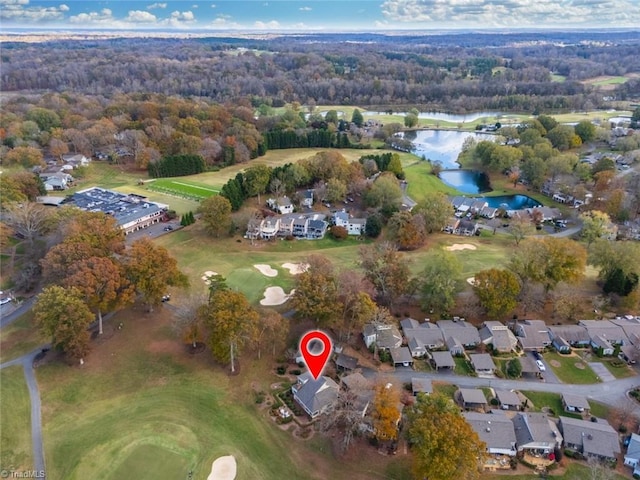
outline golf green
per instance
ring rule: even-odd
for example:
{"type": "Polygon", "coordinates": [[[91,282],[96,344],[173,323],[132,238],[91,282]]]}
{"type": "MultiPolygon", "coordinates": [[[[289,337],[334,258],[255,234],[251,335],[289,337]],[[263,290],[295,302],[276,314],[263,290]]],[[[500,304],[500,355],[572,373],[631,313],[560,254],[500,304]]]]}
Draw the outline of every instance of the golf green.
{"type": "Polygon", "coordinates": [[[188,460],[176,453],[164,448],[154,445],[146,445],[137,446],[113,473],[109,478],[113,480],[127,478],[134,478],[138,480],[153,480],[165,478],[174,478],[178,479],[187,478],[189,470],[188,460]]]}

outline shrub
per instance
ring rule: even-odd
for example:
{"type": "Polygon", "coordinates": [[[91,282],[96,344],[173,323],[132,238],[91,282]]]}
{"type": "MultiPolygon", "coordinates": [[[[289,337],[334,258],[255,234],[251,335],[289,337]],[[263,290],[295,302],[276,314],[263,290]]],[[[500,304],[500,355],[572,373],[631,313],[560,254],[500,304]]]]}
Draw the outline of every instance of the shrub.
{"type": "Polygon", "coordinates": [[[278,366],[276,370],[278,375],[284,375],[286,372],[286,367],[284,366],[278,366]]]}
{"type": "Polygon", "coordinates": [[[292,369],[290,373],[297,376],[301,374],[301,370],[299,369],[294,369],[293,371],[292,369]]]}
{"type": "Polygon", "coordinates": [[[347,230],[345,227],[339,226],[333,226],[330,231],[331,234],[334,239],[339,240],[343,240],[347,238],[348,234],[347,230]]]}

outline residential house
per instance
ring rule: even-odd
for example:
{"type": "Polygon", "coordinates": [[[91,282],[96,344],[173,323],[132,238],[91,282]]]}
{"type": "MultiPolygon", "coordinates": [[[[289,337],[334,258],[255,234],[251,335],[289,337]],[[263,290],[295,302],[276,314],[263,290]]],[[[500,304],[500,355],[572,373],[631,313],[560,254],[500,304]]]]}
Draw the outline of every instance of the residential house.
{"type": "Polygon", "coordinates": [[[488,406],[488,403],[485,396],[483,391],[479,389],[460,388],[456,393],[456,397],[460,403],[463,408],[468,409],[478,410],[485,411],[488,406]]]}
{"type": "Polygon", "coordinates": [[[452,234],[457,231],[460,223],[460,219],[455,217],[451,217],[447,222],[447,223],[443,229],[444,232],[452,234]]]}
{"type": "Polygon", "coordinates": [[[348,235],[357,235],[359,236],[365,234],[367,219],[365,218],[351,218],[348,223],[347,230],[348,235]]]}
{"type": "Polygon", "coordinates": [[[391,356],[394,367],[399,366],[403,366],[407,367],[413,365],[413,358],[409,349],[406,347],[400,346],[402,347],[391,348],[390,351],[391,356]]]}
{"type": "Polygon", "coordinates": [[[469,349],[477,347],[481,341],[479,333],[477,328],[464,320],[441,320],[437,322],[437,326],[442,330],[445,341],[450,349],[453,348],[454,343],[449,342],[450,337],[455,340],[457,344],[469,349]]]}
{"type": "Polygon", "coordinates": [[[280,219],[276,217],[267,217],[261,221],[259,229],[260,229],[260,237],[263,239],[270,239],[275,238],[278,233],[280,229],[280,219]]]}
{"type": "Polygon", "coordinates": [[[499,415],[487,413],[469,412],[464,412],[463,415],[467,422],[478,435],[481,441],[485,442],[487,453],[492,456],[499,456],[506,455],[512,457],[516,455],[517,451],[516,437],[512,421],[505,415],[499,415]]]}
{"type": "Polygon", "coordinates": [[[51,173],[44,173],[39,175],[39,176],[43,182],[46,191],[59,191],[66,190],[74,180],[71,175],[62,171],[51,173]]]}
{"type": "Polygon", "coordinates": [[[585,327],[587,329],[591,342],[591,346],[595,349],[602,348],[611,352],[602,354],[609,355],[613,354],[613,349],[615,345],[626,345],[631,343],[623,328],[609,320],[581,320],[578,324],[585,327]]]}
{"type": "Polygon", "coordinates": [[[590,406],[587,399],[584,396],[567,393],[562,393],[562,400],[563,408],[568,412],[579,413],[589,415],[590,411],[590,406]]]}
{"type": "Polygon", "coordinates": [[[401,323],[405,339],[413,357],[422,357],[430,350],[441,348],[445,345],[442,330],[430,322],[426,322],[419,324],[415,319],[404,319],[401,323]]]}
{"type": "Polygon", "coordinates": [[[363,331],[363,336],[365,343],[368,349],[375,344],[378,348],[385,349],[399,348],[402,344],[402,337],[397,327],[390,325],[376,325],[369,323],[364,326],[363,331]]]}
{"type": "Polygon", "coordinates": [[[308,208],[312,208],[314,203],[314,191],[311,189],[309,189],[302,193],[302,197],[301,204],[304,207],[308,208]]]}
{"type": "Polygon", "coordinates": [[[91,160],[83,155],[81,154],[66,154],[62,156],[62,160],[65,164],[70,166],[74,169],[87,166],[91,160]]]}
{"type": "Polygon", "coordinates": [[[463,213],[467,213],[470,209],[475,199],[459,196],[455,196],[451,201],[453,208],[456,212],[463,213]]]}
{"type": "Polygon", "coordinates": [[[523,321],[517,321],[514,326],[515,333],[518,341],[521,347],[524,351],[542,351],[552,343],[549,335],[548,328],[545,322],[541,320],[525,320],[523,321]]]}
{"type": "Polygon", "coordinates": [[[575,348],[584,348],[590,346],[590,337],[586,327],[579,325],[560,325],[558,326],[549,326],[548,329],[554,348],[562,353],[569,353],[572,347],[575,348]]]}
{"type": "Polygon", "coordinates": [[[588,459],[592,458],[598,461],[615,462],[618,454],[621,453],[618,434],[605,420],[600,419],[596,422],[560,416],[559,420],[559,425],[563,436],[565,448],[580,453],[588,459]]]}
{"type": "Polygon", "coordinates": [[[497,208],[486,206],[479,211],[478,215],[484,218],[491,219],[492,219],[496,217],[498,210],[497,208]]]}
{"type": "Polygon", "coordinates": [[[521,367],[522,375],[529,376],[540,376],[540,371],[534,359],[528,356],[522,356],[518,358],[519,363],[520,361],[521,367]]]}
{"type": "Polygon", "coordinates": [[[291,214],[294,210],[294,206],[290,198],[285,196],[274,199],[275,198],[269,198],[266,203],[269,208],[276,212],[280,214],[291,214]]]}
{"type": "Polygon", "coordinates": [[[525,210],[530,214],[528,215],[533,215],[534,211],[540,212],[542,221],[554,221],[562,218],[562,214],[559,209],[555,208],[548,207],[542,206],[531,208],[525,210]]]}
{"type": "Polygon", "coordinates": [[[343,227],[346,229],[349,223],[349,215],[345,210],[341,210],[334,213],[332,219],[334,225],[339,227],[343,227]]]}
{"type": "Polygon", "coordinates": [[[301,215],[294,218],[292,225],[292,235],[296,237],[306,237],[307,233],[307,227],[308,221],[307,216],[301,215]]]}
{"type": "Polygon", "coordinates": [[[320,415],[329,411],[337,399],[339,387],[334,380],[326,376],[321,376],[315,381],[308,372],[299,376],[296,384],[292,386],[292,392],[295,400],[305,411],[311,418],[315,418],[320,415]]]}
{"type": "Polygon", "coordinates": [[[357,358],[347,355],[343,353],[340,353],[335,360],[336,366],[338,371],[352,371],[356,369],[358,364],[357,358]]]}
{"type": "Polygon", "coordinates": [[[493,375],[495,371],[496,367],[495,363],[494,363],[490,354],[482,353],[478,354],[470,354],[469,357],[471,363],[475,371],[479,375],[493,375]]]}
{"type": "Polygon", "coordinates": [[[450,336],[445,339],[445,344],[451,355],[458,356],[463,356],[465,350],[464,346],[457,338],[450,336]]]}
{"type": "Polygon", "coordinates": [[[624,465],[633,467],[633,476],[640,475],[640,435],[634,433],[631,436],[631,438],[627,447],[627,451],[624,457],[624,465]]]}
{"type": "Polygon", "coordinates": [[[622,328],[629,342],[625,342],[625,345],[630,343],[635,345],[639,343],[640,337],[640,317],[635,317],[631,315],[627,315],[629,316],[620,317],[610,320],[613,324],[617,325],[622,328]]]}
{"type": "Polygon", "coordinates": [[[296,219],[296,215],[292,214],[282,215],[280,218],[280,227],[278,232],[278,236],[281,237],[293,236],[293,226],[296,219]]]}
{"type": "MultiPolygon", "coordinates": [[[[322,239],[326,232],[328,226],[327,222],[322,219],[317,218],[313,218],[308,220],[308,224],[306,236],[307,239],[322,239]]],[[[314,217],[318,217],[315,214],[314,217]]]]}
{"type": "Polygon", "coordinates": [[[503,410],[520,410],[522,403],[517,393],[513,391],[505,390],[496,390],[495,393],[497,399],[500,405],[503,410]]]}
{"type": "Polygon", "coordinates": [[[358,372],[354,372],[344,376],[341,379],[342,384],[348,391],[352,392],[355,397],[354,401],[356,406],[362,417],[364,417],[373,398],[373,383],[358,372]]]}
{"type": "Polygon", "coordinates": [[[509,353],[517,348],[517,339],[511,330],[505,325],[498,321],[485,321],[479,331],[481,342],[486,345],[492,345],[493,350],[499,353],[509,353]]]}
{"type": "Polygon", "coordinates": [[[471,220],[467,219],[461,219],[458,225],[458,227],[454,233],[459,235],[466,236],[473,236],[477,231],[479,227],[477,223],[471,220]]]}
{"type": "Polygon", "coordinates": [[[518,451],[525,452],[536,455],[553,453],[556,448],[560,448],[562,444],[563,438],[554,421],[544,413],[530,412],[518,412],[512,419],[516,436],[518,451]]]}
{"type": "Polygon", "coordinates": [[[474,214],[478,214],[482,209],[488,207],[488,202],[482,199],[478,199],[474,200],[470,207],[469,211],[474,214]]]}
{"type": "Polygon", "coordinates": [[[424,378],[412,377],[411,380],[412,392],[413,396],[417,396],[419,393],[428,394],[426,395],[433,393],[433,387],[432,382],[429,378],[424,378]]]}
{"type": "Polygon", "coordinates": [[[430,362],[433,368],[434,368],[438,371],[443,368],[453,370],[455,369],[455,362],[450,352],[448,351],[435,351],[428,354],[430,358],[430,362]]]}
{"type": "Polygon", "coordinates": [[[613,344],[606,338],[600,335],[595,335],[591,340],[591,345],[594,350],[599,354],[603,356],[611,356],[615,353],[615,348],[613,344]]]}

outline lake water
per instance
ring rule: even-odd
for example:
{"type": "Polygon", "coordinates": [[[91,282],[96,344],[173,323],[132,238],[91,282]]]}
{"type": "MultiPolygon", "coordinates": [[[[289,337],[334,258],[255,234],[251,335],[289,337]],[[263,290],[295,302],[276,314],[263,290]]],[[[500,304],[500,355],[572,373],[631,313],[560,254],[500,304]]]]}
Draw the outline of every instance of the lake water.
{"type": "Polygon", "coordinates": [[[465,170],[459,169],[457,170],[447,170],[440,172],[439,177],[443,182],[455,188],[461,192],[469,194],[476,194],[491,191],[489,180],[486,174],[482,172],[474,170],[465,170]]]}
{"type": "Polygon", "coordinates": [[[542,206],[539,202],[525,195],[507,195],[488,197],[483,198],[486,200],[490,207],[495,208],[499,208],[504,205],[509,210],[517,210],[542,206]]]}
{"type": "Polygon", "coordinates": [[[470,137],[474,137],[477,141],[486,140],[491,140],[494,136],[484,133],[455,131],[437,130],[418,130],[420,131],[408,132],[406,138],[412,142],[414,147],[412,152],[416,155],[432,161],[441,161],[444,169],[453,169],[458,168],[457,159],[465,140],[470,137]]]}
{"type": "MultiPolygon", "coordinates": [[[[421,119],[437,120],[454,123],[458,123],[473,122],[481,118],[488,117],[496,117],[504,115],[504,112],[490,111],[482,111],[465,114],[452,114],[440,112],[420,112],[417,116],[421,119]]],[[[384,115],[388,112],[363,112],[363,116],[380,115],[384,115]]],[[[408,113],[406,112],[393,112],[393,115],[404,116],[408,113]]]]}

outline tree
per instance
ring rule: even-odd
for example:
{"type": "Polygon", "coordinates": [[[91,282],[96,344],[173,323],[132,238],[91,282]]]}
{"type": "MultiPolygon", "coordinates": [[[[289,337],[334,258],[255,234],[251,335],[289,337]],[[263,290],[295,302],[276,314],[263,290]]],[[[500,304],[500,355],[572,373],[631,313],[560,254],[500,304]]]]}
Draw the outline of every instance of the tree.
{"type": "Polygon", "coordinates": [[[500,318],[514,309],[517,305],[517,300],[521,287],[516,275],[509,270],[490,269],[479,272],[475,275],[473,289],[481,304],[486,310],[489,317],[496,318],[500,318]]]}
{"type": "Polygon", "coordinates": [[[7,213],[5,219],[6,224],[10,227],[17,233],[23,236],[32,246],[36,236],[46,233],[50,226],[50,221],[51,217],[49,209],[41,204],[30,202],[19,204],[16,203],[6,206],[7,213]]]}
{"type": "Polygon", "coordinates": [[[358,382],[354,381],[349,384],[349,388],[343,387],[338,390],[336,401],[333,403],[332,410],[330,415],[323,415],[320,420],[320,427],[323,433],[333,429],[337,430],[342,439],[342,451],[345,452],[351,444],[354,436],[361,432],[361,427],[363,423],[363,411],[366,400],[364,402],[362,398],[368,398],[371,394],[372,389],[368,381],[358,382]]]}
{"type": "Polygon", "coordinates": [[[340,327],[340,337],[348,340],[352,332],[359,332],[366,322],[370,321],[375,314],[376,306],[371,297],[374,293],[374,289],[370,282],[362,277],[360,273],[353,270],[343,270],[338,276],[338,284],[339,300],[342,311],[341,313],[342,321],[340,327]]]}
{"type": "Polygon", "coordinates": [[[179,305],[175,308],[174,323],[174,327],[178,334],[189,344],[195,349],[198,341],[202,341],[203,335],[202,319],[198,315],[199,309],[208,302],[208,295],[200,293],[192,293],[182,299],[179,305]]]}
{"type": "Polygon", "coordinates": [[[244,186],[248,195],[258,197],[258,204],[260,204],[260,195],[265,192],[271,179],[272,168],[265,165],[256,165],[247,169],[244,173],[244,186]]]}
{"type": "Polygon", "coordinates": [[[325,197],[328,202],[334,203],[343,202],[346,196],[347,192],[347,186],[344,181],[336,178],[332,178],[327,181],[325,197]]]}
{"type": "Polygon", "coordinates": [[[525,237],[533,232],[533,226],[530,220],[523,215],[518,215],[513,218],[510,221],[508,230],[510,234],[514,239],[517,247],[520,243],[525,237]]]}
{"type": "Polygon", "coordinates": [[[451,203],[443,193],[434,191],[426,191],[422,199],[418,204],[411,212],[419,214],[424,218],[425,228],[428,234],[440,232],[446,225],[452,213],[451,203]]]}
{"type": "Polygon", "coordinates": [[[547,139],[552,142],[553,147],[561,151],[569,149],[573,146],[572,142],[575,135],[574,128],[569,125],[564,125],[560,124],[555,127],[547,133],[547,139]]]}
{"type": "Polygon", "coordinates": [[[71,358],[78,360],[83,359],[88,353],[90,349],[88,328],[94,317],[89,308],[83,300],[81,292],[74,288],[66,289],[60,286],[54,285],[44,289],[39,295],[33,309],[36,324],[42,333],[51,338],[53,347],[62,351],[71,358]]]}
{"type": "Polygon", "coordinates": [[[203,200],[198,208],[198,212],[200,213],[207,232],[215,237],[219,237],[222,235],[227,235],[231,232],[232,220],[231,216],[232,206],[228,199],[219,195],[213,195],[203,200]]]}
{"type": "Polygon", "coordinates": [[[94,311],[98,318],[99,334],[103,334],[103,322],[102,313],[116,310],[133,302],[134,289],[125,276],[122,266],[110,257],[91,257],[71,265],[70,274],[64,282],[67,287],[75,287],[83,296],[88,307],[94,311]]]}
{"type": "Polygon", "coordinates": [[[581,120],[574,128],[576,136],[577,134],[581,139],[583,143],[585,143],[590,141],[594,139],[596,131],[596,127],[591,121],[587,120],[581,120]]]}
{"type": "Polygon", "coordinates": [[[378,441],[393,441],[397,439],[398,433],[398,425],[401,418],[401,412],[398,407],[400,404],[400,393],[399,389],[390,383],[381,382],[374,387],[374,395],[372,403],[371,416],[373,420],[373,434],[378,441]]]}
{"type": "Polygon", "coordinates": [[[370,238],[377,238],[380,234],[382,230],[383,224],[381,216],[378,214],[371,214],[367,219],[365,227],[365,235],[370,238]]]}
{"type": "Polygon", "coordinates": [[[418,125],[419,121],[419,119],[417,115],[410,113],[409,113],[405,115],[404,120],[404,126],[408,128],[412,128],[418,125]]]}
{"type": "Polygon", "coordinates": [[[426,239],[426,231],[423,216],[406,211],[395,212],[390,219],[388,225],[388,237],[397,245],[399,250],[413,250],[422,246],[426,239]]]}
{"type": "Polygon", "coordinates": [[[365,273],[365,277],[373,284],[376,291],[378,300],[383,304],[388,305],[393,305],[400,296],[407,293],[410,283],[410,273],[407,261],[400,256],[395,246],[387,242],[363,247],[359,250],[359,264],[365,273]]]}
{"type": "Polygon", "coordinates": [[[277,351],[283,349],[286,344],[287,337],[289,332],[289,320],[272,309],[263,309],[259,311],[259,321],[257,324],[255,340],[255,346],[257,354],[257,358],[260,359],[262,354],[263,346],[270,345],[271,349],[271,355],[276,358],[277,351]]]}
{"type": "Polygon", "coordinates": [[[169,286],[178,286],[185,287],[189,284],[186,276],[177,268],[177,262],[164,247],[156,245],[149,238],[144,237],[132,243],[124,255],[125,272],[129,280],[147,305],[150,313],[154,306],[160,304],[162,298],[169,286]]]}
{"type": "Polygon", "coordinates": [[[486,445],[479,439],[478,435],[466,421],[455,404],[449,399],[438,393],[430,395],[419,394],[416,402],[409,412],[408,423],[408,441],[413,452],[413,472],[415,478],[422,478],[430,480],[447,480],[456,479],[475,480],[480,478],[479,466],[483,463],[486,445]]]}
{"type": "Polygon", "coordinates": [[[430,250],[424,260],[425,267],[418,279],[419,284],[420,304],[422,309],[427,312],[436,311],[441,313],[449,311],[455,304],[455,296],[458,290],[458,284],[462,270],[462,264],[452,253],[441,250],[430,250]]]}
{"type": "Polygon", "coordinates": [[[544,183],[546,171],[546,164],[540,157],[532,157],[531,158],[525,159],[521,166],[522,174],[522,178],[531,185],[534,189],[539,190],[544,183]]]}
{"type": "Polygon", "coordinates": [[[251,306],[243,293],[225,289],[220,289],[211,295],[209,302],[200,309],[199,315],[208,331],[208,344],[215,359],[220,362],[230,362],[231,372],[234,373],[236,357],[240,354],[244,347],[254,341],[257,335],[257,330],[259,315],[251,306]]]}
{"type": "Polygon", "coordinates": [[[20,165],[26,168],[31,168],[35,166],[44,166],[43,154],[40,150],[34,147],[26,146],[19,146],[10,150],[4,155],[3,164],[8,165],[20,165]]]}
{"type": "Polygon", "coordinates": [[[359,109],[355,108],[353,112],[351,122],[355,124],[356,126],[360,127],[363,125],[364,119],[362,114],[359,109]]]}
{"type": "Polygon", "coordinates": [[[379,208],[385,212],[390,212],[391,214],[399,209],[402,203],[402,198],[403,194],[397,180],[394,175],[384,174],[378,177],[365,196],[366,204],[372,207],[379,208]]]}
{"type": "MultiPolygon", "coordinates": [[[[546,132],[550,131],[557,126],[558,126],[558,122],[553,117],[546,115],[538,115],[537,120],[542,126],[546,132]]],[[[543,135],[545,134],[543,131],[543,135]]]]}
{"type": "Polygon", "coordinates": [[[522,367],[520,362],[518,358],[515,358],[508,361],[506,365],[506,372],[508,377],[514,379],[520,378],[522,371],[522,367]]]}
{"type": "Polygon", "coordinates": [[[604,236],[610,232],[610,228],[611,222],[608,214],[597,210],[593,210],[582,214],[579,216],[583,223],[581,232],[581,236],[587,243],[587,249],[589,249],[594,241],[604,236]]]}
{"type": "Polygon", "coordinates": [[[554,182],[559,175],[566,174],[570,173],[577,162],[577,157],[572,154],[562,154],[560,155],[553,156],[547,160],[547,173],[551,176],[551,180],[554,182]]]}
{"type": "Polygon", "coordinates": [[[296,288],[292,300],[292,305],[299,317],[313,319],[318,327],[329,327],[334,325],[340,316],[340,307],[336,301],[338,294],[337,281],[333,266],[328,258],[321,255],[312,255],[306,261],[309,266],[306,270],[296,277],[296,288]]]}

